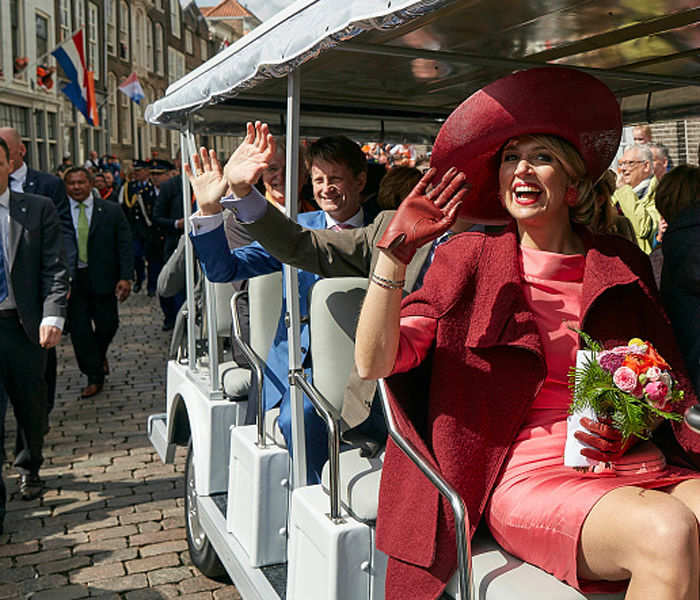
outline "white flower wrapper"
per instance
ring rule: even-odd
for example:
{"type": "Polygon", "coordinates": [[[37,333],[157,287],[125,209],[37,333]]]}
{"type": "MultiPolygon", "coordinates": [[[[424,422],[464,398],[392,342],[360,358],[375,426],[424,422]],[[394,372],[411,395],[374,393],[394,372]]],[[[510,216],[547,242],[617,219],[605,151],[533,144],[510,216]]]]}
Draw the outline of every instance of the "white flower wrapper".
{"type": "MultiPolygon", "coordinates": [[[[564,465],[570,467],[593,467],[599,463],[580,454],[581,449],[587,447],[592,447],[575,438],[574,435],[577,431],[589,432],[580,423],[580,418],[585,417],[593,420],[597,420],[595,414],[592,409],[588,408],[569,415],[567,419],[567,435],[564,452],[564,465]]],[[[590,357],[593,357],[594,353],[587,350],[578,350],[576,360],[576,368],[579,369],[583,368],[590,357]]]]}

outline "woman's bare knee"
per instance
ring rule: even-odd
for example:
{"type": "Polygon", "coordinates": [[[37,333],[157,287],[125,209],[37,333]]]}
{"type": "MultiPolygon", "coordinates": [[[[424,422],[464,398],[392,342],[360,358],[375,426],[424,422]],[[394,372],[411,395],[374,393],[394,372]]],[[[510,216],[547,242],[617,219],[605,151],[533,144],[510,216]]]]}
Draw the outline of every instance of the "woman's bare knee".
{"type": "Polygon", "coordinates": [[[638,574],[653,574],[663,584],[674,583],[683,586],[683,580],[698,576],[698,528],[696,516],[685,504],[666,493],[629,487],[618,489],[605,495],[590,512],[582,530],[579,552],[579,576],[591,579],[621,579],[638,574]]]}

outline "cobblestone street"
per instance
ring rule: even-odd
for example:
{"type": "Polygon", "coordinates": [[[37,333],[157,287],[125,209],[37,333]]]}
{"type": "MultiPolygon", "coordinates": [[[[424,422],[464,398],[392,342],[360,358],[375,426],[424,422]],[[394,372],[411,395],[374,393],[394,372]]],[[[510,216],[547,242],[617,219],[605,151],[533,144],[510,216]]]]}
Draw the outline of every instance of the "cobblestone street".
{"type": "Polygon", "coordinates": [[[133,600],[183,598],[194,600],[240,599],[236,589],[204,577],[190,564],[185,535],[183,484],[185,449],[179,447],[174,465],[164,465],[146,438],[147,415],[164,411],[166,354],[170,334],[161,332],[162,318],[156,298],[146,298],[145,291],[131,296],[121,308],[121,326],[108,354],[111,373],[101,394],[86,400],[79,399],[79,392],[86,383],[77,367],[69,337],[64,338],[58,350],[58,392],[44,449],[45,462],[40,474],[47,485],[43,497],[26,503],[18,498],[17,477],[11,466],[15,433],[13,410],[8,406],[6,446],[9,463],[4,468],[9,498],[4,535],[0,536],[0,599],[69,600],[90,597],[133,600]]]}

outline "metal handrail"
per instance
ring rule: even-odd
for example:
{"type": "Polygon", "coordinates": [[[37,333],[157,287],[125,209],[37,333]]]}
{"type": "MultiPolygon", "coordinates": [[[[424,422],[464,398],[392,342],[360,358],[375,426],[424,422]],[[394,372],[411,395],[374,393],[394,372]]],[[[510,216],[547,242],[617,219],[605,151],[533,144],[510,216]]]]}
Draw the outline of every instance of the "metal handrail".
{"type": "Polygon", "coordinates": [[[238,311],[238,300],[248,296],[248,290],[242,290],[233,294],[231,301],[233,338],[238,345],[241,351],[249,362],[253,370],[253,374],[257,383],[256,388],[257,418],[257,446],[261,448],[266,448],[265,423],[265,413],[263,403],[263,394],[264,362],[244,339],[242,335],[241,320],[238,311]]]}
{"type": "Polygon", "coordinates": [[[697,404],[690,407],[686,412],[685,417],[685,421],[689,428],[696,432],[700,434],[700,404],[697,404]]]}
{"type": "Polygon", "coordinates": [[[325,422],[328,429],[329,477],[330,512],[329,517],[333,522],[341,522],[340,505],[339,474],[340,432],[340,413],[314,386],[305,379],[303,371],[294,373],[294,383],[302,389],[325,422]]]}
{"type": "Polygon", "coordinates": [[[463,500],[459,494],[428,461],[416,447],[399,432],[394,419],[388,399],[384,380],[379,378],[378,383],[379,394],[389,433],[392,439],[396,444],[450,503],[455,517],[456,539],[458,555],[459,587],[461,600],[474,600],[471,546],[469,534],[469,518],[463,500]]]}

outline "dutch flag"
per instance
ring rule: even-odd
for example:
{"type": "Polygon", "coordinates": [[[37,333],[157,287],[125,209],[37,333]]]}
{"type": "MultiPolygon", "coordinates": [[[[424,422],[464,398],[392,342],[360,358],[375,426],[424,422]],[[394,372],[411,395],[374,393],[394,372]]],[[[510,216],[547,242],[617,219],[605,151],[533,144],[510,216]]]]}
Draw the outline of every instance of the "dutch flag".
{"type": "Polygon", "coordinates": [[[131,75],[120,85],[118,89],[133,101],[139,104],[144,97],[144,91],[137,77],[136,73],[131,73],[131,75]]]}
{"type": "Polygon", "coordinates": [[[86,65],[84,47],[83,31],[79,30],[71,39],[51,52],[63,70],[70,82],[62,88],[62,92],[67,96],[74,105],[84,116],[89,124],[94,126],[98,126],[97,108],[94,87],[93,73],[88,71],[86,65]]]}

